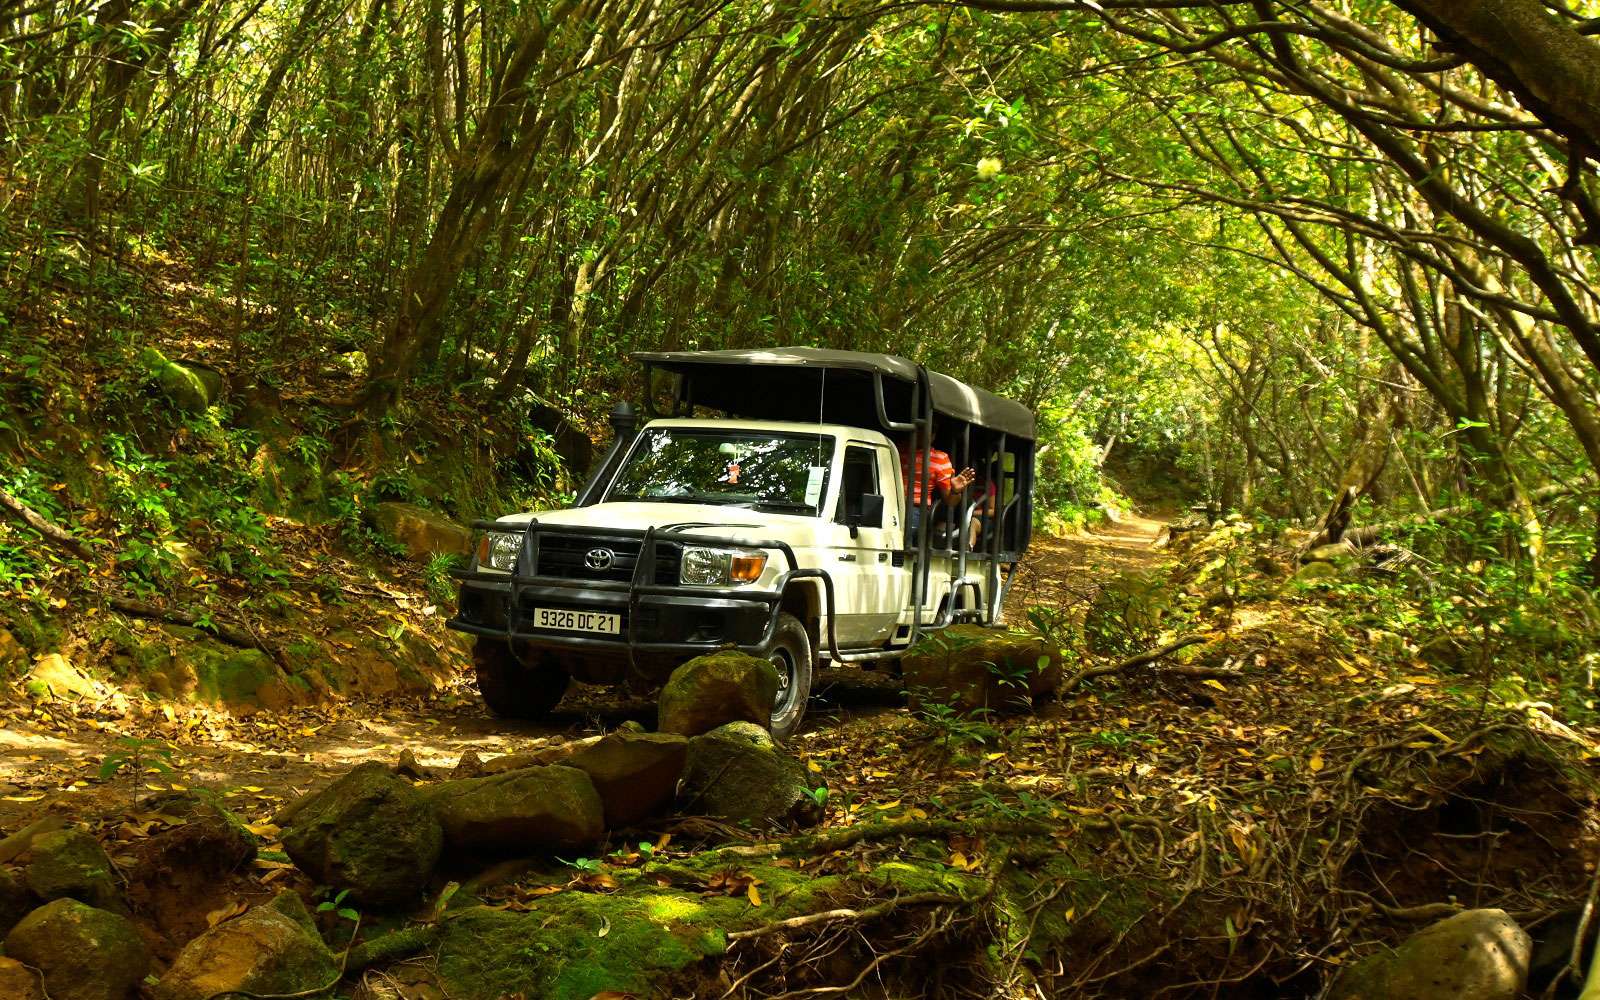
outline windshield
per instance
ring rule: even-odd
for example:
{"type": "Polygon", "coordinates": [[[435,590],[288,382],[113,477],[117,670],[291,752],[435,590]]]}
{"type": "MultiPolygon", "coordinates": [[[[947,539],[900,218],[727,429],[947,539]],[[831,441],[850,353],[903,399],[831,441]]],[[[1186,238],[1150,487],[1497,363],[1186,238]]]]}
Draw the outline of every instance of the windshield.
{"type": "Polygon", "coordinates": [[[713,504],[817,515],[826,492],[834,444],[832,436],[688,428],[651,428],[641,433],[606,498],[611,501],[630,500],[713,504]]]}

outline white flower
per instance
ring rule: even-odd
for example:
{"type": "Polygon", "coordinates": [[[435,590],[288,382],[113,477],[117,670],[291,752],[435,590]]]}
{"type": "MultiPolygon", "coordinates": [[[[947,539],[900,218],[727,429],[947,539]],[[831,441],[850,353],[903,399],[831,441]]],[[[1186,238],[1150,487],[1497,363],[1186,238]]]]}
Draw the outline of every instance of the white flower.
{"type": "Polygon", "coordinates": [[[999,175],[1002,169],[1002,162],[1000,158],[992,156],[988,156],[978,159],[976,166],[976,172],[979,180],[988,181],[999,175]]]}

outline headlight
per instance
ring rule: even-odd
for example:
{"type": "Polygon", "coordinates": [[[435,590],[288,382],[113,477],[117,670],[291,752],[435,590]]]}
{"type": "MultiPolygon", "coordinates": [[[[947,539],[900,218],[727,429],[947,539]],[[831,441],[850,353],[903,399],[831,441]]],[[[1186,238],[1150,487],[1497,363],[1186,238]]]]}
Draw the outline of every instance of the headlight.
{"type": "Polygon", "coordinates": [[[487,532],[479,542],[477,557],[478,565],[509,572],[513,567],[521,546],[522,535],[499,532],[487,532]]]}
{"type": "Polygon", "coordinates": [[[686,547],[683,552],[680,573],[680,583],[688,585],[709,585],[748,584],[759,579],[769,558],[765,552],[745,551],[699,547],[686,547]]]}

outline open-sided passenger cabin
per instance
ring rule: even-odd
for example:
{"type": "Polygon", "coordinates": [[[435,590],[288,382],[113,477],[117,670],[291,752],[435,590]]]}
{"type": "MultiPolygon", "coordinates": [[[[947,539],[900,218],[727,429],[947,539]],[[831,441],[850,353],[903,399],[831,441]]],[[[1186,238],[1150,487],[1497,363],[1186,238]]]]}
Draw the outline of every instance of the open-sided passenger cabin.
{"type": "MultiPolygon", "coordinates": [[[[974,468],[979,480],[951,507],[937,502],[936,490],[924,490],[923,516],[907,524],[900,559],[913,558],[926,568],[930,557],[949,557],[955,579],[965,578],[968,561],[981,563],[991,584],[983,589],[991,597],[976,608],[954,611],[953,619],[989,623],[997,620],[1003,595],[1031,537],[1035,442],[1035,416],[1025,406],[893,355],[814,348],[638,353],[646,374],[646,405],[651,416],[692,416],[698,408],[746,419],[836,423],[881,430],[899,445],[903,458],[914,440],[920,442],[919,459],[926,456],[931,434],[932,446],[948,453],[954,469],[974,468]],[[998,518],[991,518],[973,548],[971,522],[991,487],[998,518]]],[[[914,605],[921,606],[926,588],[926,573],[918,573],[914,605]]],[[[906,510],[912,508],[912,485],[908,476],[903,483],[906,510]]]]}

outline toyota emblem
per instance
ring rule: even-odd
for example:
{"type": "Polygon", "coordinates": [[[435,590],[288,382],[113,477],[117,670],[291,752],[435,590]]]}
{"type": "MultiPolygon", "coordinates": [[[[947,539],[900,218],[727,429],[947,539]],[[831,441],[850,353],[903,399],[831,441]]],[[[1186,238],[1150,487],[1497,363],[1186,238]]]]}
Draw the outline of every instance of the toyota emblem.
{"type": "Polygon", "coordinates": [[[615,553],[610,549],[602,547],[591,549],[587,552],[584,559],[586,567],[595,571],[603,571],[611,568],[615,560],[615,553]]]}

